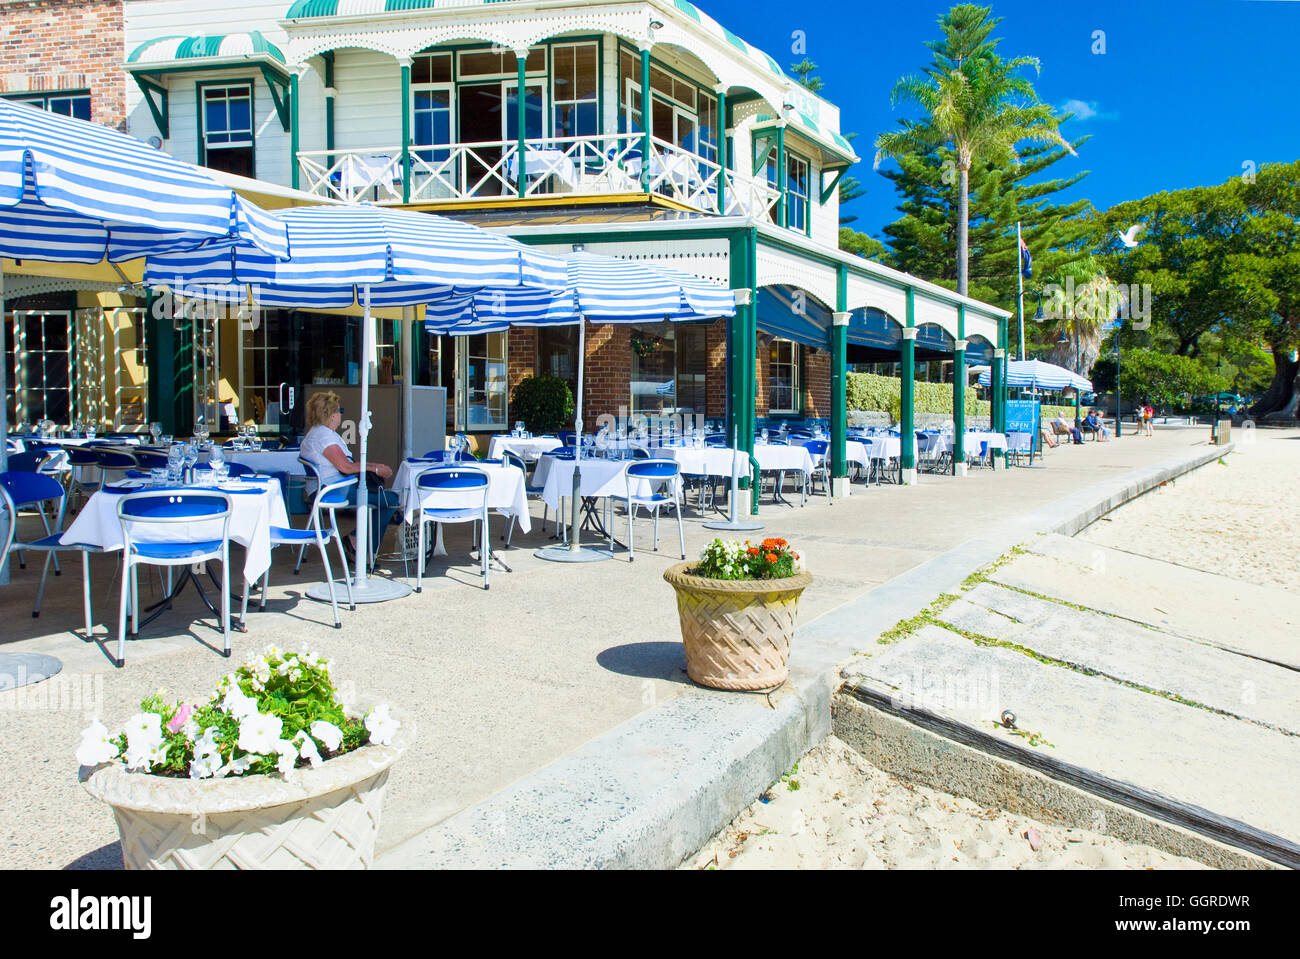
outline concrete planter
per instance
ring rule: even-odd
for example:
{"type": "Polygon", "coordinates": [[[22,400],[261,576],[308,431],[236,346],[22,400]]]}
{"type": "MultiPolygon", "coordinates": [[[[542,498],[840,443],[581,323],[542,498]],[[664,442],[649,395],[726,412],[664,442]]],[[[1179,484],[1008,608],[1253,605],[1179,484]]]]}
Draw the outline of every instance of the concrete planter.
{"type": "Polygon", "coordinates": [[[112,806],[119,829],[126,869],[365,869],[371,866],[389,770],[416,738],[414,722],[394,714],[402,722],[390,746],[366,745],[343,756],[326,761],[318,769],[299,768],[288,781],[277,774],[194,780],[127,772],[119,762],[83,770],[82,783],[90,794],[112,806]]]}
{"type": "Polygon", "coordinates": [[[806,571],[788,579],[760,581],[719,581],[690,575],[685,571],[696,564],[687,562],[671,566],[663,575],[676,592],[689,678],[702,685],[725,690],[758,690],[774,688],[784,682],[788,675],[787,662],[796,622],[798,598],[814,578],[806,571]]]}

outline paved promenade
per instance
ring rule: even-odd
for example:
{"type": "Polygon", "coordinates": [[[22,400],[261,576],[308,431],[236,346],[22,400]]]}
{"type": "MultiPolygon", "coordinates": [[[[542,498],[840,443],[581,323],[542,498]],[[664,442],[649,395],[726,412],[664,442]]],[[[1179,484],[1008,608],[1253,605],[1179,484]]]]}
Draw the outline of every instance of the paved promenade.
{"type": "MultiPolygon", "coordinates": [[[[660,575],[677,557],[675,523],[661,520],[661,552],[649,551],[649,520],[639,522],[637,561],[562,567],[534,559],[532,549],[548,542],[537,505],[533,531],[504,556],[515,572],[494,574],[490,592],[480,589],[463,531],[448,535],[449,562],[434,567],[422,595],[345,614],[342,632],[329,626],[329,608],[301,597],[320,574],[311,562],[296,579],[287,550],[277,557],[267,614],[252,615],[249,634],[235,636],[235,661],[268,643],[295,647],[305,642],[336,661],[336,675],[416,718],[421,739],[391,778],[379,848],[388,851],[638,716],[687,695],[692,709],[728,708],[737,698],[699,690],[686,679],[672,592],[660,575]]],[[[48,653],[64,661],[62,703],[44,703],[19,691],[0,692],[0,720],[6,732],[0,772],[7,787],[0,814],[0,866],[112,865],[120,862],[112,816],[76,785],[73,752],[89,711],[119,725],[143,695],[162,687],[175,697],[197,697],[232,666],[211,650],[221,637],[207,622],[189,622],[200,610],[197,600],[186,600],[128,647],[126,669],[114,671],[99,643],[85,643],[70,632],[80,621],[80,574],[74,563],[53,586],[40,620],[31,619],[29,605],[40,569],[14,570],[14,585],[0,592],[0,650],[48,653]],[[80,689],[84,701],[69,709],[67,692],[80,689]]],[[[801,606],[804,624],[973,539],[995,535],[1039,507],[1124,475],[1204,448],[1207,430],[1160,430],[1156,436],[1052,451],[1045,470],[978,471],[963,479],[925,476],[918,488],[873,487],[831,504],[819,496],[806,509],[763,506],[764,535],[784,536],[802,550],[818,579],[801,606]]],[[[116,582],[111,561],[93,560],[96,623],[116,625],[116,582]]],[[[714,535],[689,511],[685,533],[690,557],[714,535]]]]}

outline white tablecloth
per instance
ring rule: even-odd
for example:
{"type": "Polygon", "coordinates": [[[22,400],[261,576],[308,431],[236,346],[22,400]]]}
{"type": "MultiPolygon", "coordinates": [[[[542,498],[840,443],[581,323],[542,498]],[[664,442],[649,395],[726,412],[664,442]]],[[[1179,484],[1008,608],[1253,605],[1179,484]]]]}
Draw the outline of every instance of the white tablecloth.
{"type": "Polygon", "coordinates": [[[989,449],[1001,450],[1005,451],[1008,447],[1006,435],[1000,433],[992,432],[967,432],[964,438],[965,449],[967,454],[978,453],[980,442],[987,443],[989,449]]]}
{"type": "MultiPolygon", "coordinates": [[[[583,497],[626,497],[628,490],[623,474],[630,461],[583,458],[581,462],[580,492],[583,497]]],[[[534,477],[534,485],[543,487],[542,499],[550,508],[558,510],[560,498],[571,496],[575,461],[544,455],[539,461],[534,477]]],[[[632,493],[637,496],[650,496],[660,483],[642,481],[633,486],[632,493]]]]}
{"type": "Polygon", "coordinates": [[[659,447],[648,450],[652,458],[673,460],[678,463],[683,474],[712,476],[732,479],[733,461],[737,478],[749,475],[749,459],[744,453],[737,456],[732,449],[712,447],[699,448],[687,447],[659,447]]]}
{"type": "Polygon", "coordinates": [[[810,454],[803,446],[767,445],[755,443],[754,454],[762,471],[800,472],[810,476],[814,470],[814,463],[810,454]]]}
{"type": "MultiPolygon", "coordinates": [[[[521,531],[528,533],[531,528],[524,473],[516,466],[479,462],[459,465],[482,470],[488,477],[487,507],[501,515],[515,517],[521,531]]],[[[399,497],[399,502],[408,523],[414,523],[421,499],[417,483],[420,473],[427,469],[452,465],[428,461],[413,463],[405,460],[399,468],[393,487],[399,497]]],[[[477,503],[477,494],[466,494],[463,506],[444,494],[439,494],[438,508],[472,508],[477,503]]]]}
{"type": "MultiPolygon", "coordinates": [[[[269,569],[271,561],[270,526],[290,527],[290,523],[278,483],[265,483],[265,492],[253,493],[231,492],[230,539],[246,547],[244,578],[249,583],[256,582],[269,569]]],[[[95,492],[60,539],[64,545],[91,545],[107,550],[120,550],[124,544],[121,522],[116,514],[123,494],[99,491],[95,492]]],[[[194,524],[167,524],[154,539],[176,542],[201,541],[220,537],[220,525],[207,521],[194,524]]],[[[143,529],[137,526],[137,538],[144,541],[143,529]]],[[[216,487],[191,487],[196,493],[216,487]]],[[[235,482],[227,485],[236,488],[251,484],[235,482]]]]}
{"type": "MultiPolygon", "coordinates": [[[[864,469],[870,469],[870,457],[868,449],[862,442],[851,439],[846,439],[846,458],[847,462],[860,464],[864,469]]],[[[792,445],[805,446],[814,440],[801,438],[790,440],[792,445]]],[[[820,465],[823,458],[823,454],[811,454],[815,465],[820,465]]]]}
{"type": "MultiPolygon", "coordinates": [[[[530,180],[553,175],[562,183],[571,189],[577,186],[577,170],[572,158],[562,150],[544,149],[530,149],[525,152],[526,174],[530,180]]],[[[516,153],[509,158],[507,165],[507,176],[513,182],[517,182],[518,157],[516,153]]]]}
{"type": "Polygon", "coordinates": [[[563,444],[558,438],[550,437],[517,438],[506,435],[492,436],[489,446],[489,459],[501,459],[504,451],[511,451],[528,462],[535,460],[544,453],[560,448],[563,444]]]}
{"type": "Polygon", "coordinates": [[[884,460],[901,458],[901,437],[884,435],[865,438],[861,441],[870,460],[884,460]]]}

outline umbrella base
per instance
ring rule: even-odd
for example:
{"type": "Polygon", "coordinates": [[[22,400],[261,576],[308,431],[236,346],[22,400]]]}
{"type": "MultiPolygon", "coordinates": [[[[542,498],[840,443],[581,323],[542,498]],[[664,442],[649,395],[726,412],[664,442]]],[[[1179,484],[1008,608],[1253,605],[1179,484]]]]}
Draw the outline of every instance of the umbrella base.
{"type": "Polygon", "coordinates": [[[581,547],[577,550],[572,550],[567,546],[556,546],[536,550],[533,555],[540,559],[554,562],[567,563],[588,563],[604,561],[613,559],[612,551],[596,549],[589,547],[581,547]]]}
{"type": "Polygon", "coordinates": [[[704,528],[710,530],[744,532],[747,531],[756,531],[764,529],[764,524],[755,522],[747,522],[739,520],[735,521],[712,522],[703,524],[704,528]]]}
{"type": "MultiPolygon", "coordinates": [[[[399,599],[412,594],[412,588],[404,583],[383,578],[369,577],[360,586],[354,581],[352,587],[352,598],[356,604],[370,604],[399,599]]],[[[328,603],[330,599],[330,589],[328,583],[320,583],[308,589],[305,594],[312,599],[328,603]]],[[[348,598],[346,585],[338,581],[335,585],[335,596],[340,604],[346,604],[348,598]]]]}

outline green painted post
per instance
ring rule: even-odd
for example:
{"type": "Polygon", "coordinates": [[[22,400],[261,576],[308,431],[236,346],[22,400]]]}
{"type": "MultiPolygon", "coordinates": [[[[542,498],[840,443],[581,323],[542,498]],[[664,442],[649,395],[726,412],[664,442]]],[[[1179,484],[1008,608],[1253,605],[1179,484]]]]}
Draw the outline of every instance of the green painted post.
{"type": "Polygon", "coordinates": [[[176,411],[171,401],[175,380],[175,332],[171,316],[161,316],[163,306],[168,300],[159,298],[151,291],[146,292],[146,327],[149,331],[146,340],[146,361],[149,372],[148,383],[148,395],[149,419],[160,423],[165,434],[176,435],[176,411]]]}
{"type": "Polygon", "coordinates": [[[718,97],[718,116],[719,130],[714,132],[718,143],[719,180],[717,190],[718,215],[727,215],[727,176],[729,165],[728,145],[726,133],[727,99],[726,87],[720,87],[716,90],[718,97]]]}
{"type": "Polygon", "coordinates": [[[296,190],[300,188],[300,163],[299,159],[300,145],[300,111],[299,76],[296,72],[290,75],[291,140],[291,187],[296,190]]]}
{"type": "MultiPolygon", "coordinates": [[[[326,149],[332,151],[335,147],[335,100],[334,77],[334,51],[326,51],[322,56],[324,64],[325,108],[325,123],[326,149]]],[[[333,157],[329,156],[326,167],[333,165],[333,157]]]]}
{"type": "Polygon", "coordinates": [[[516,111],[517,133],[516,141],[517,159],[517,197],[521,199],[525,198],[527,190],[526,153],[527,146],[526,131],[526,84],[527,50],[516,51],[517,65],[517,107],[516,111]]]}
{"type": "MultiPolygon", "coordinates": [[[[756,244],[756,233],[750,230],[736,232],[730,239],[730,284],[737,294],[737,312],[730,322],[729,361],[730,380],[728,438],[736,435],[741,453],[752,456],[755,415],[756,314],[753,262],[755,255],[752,249],[756,244]]],[[[743,488],[753,488],[750,476],[741,480],[743,488]]],[[[751,510],[756,512],[757,503],[755,498],[751,510]]]]}
{"type": "Polygon", "coordinates": [[[916,447],[914,402],[915,394],[915,341],[917,333],[915,326],[915,291],[910,286],[906,292],[906,326],[903,330],[902,353],[902,371],[900,405],[901,478],[905,484],[914,484],[916,480],[916,447]]]}
{"type": "Polygon", "coordinates": [[[966,476],[966,460],[964,435],[966,427],[965,412],[966,369],[965,354],[967,343],[965,336],[965,305],[958,305],[958,337],[955,344],[953,368],[953,408],[954,430],[952,457],[954,476],[966,476]]]}
{"type": "Polygon", "coordinates": [[[777,222],[783,228],[788,227],[788,215],[786,198],[787,184],[787,166],[785,140],[785,125],[783,121],[778,127],[777,151],[778,179],[778,188],[779,194],[777,212],[777,222]]]}
{"type": "Polygon", "coordinates": [[[1005,433],[1005,411],[1001,398],[1003,394],[1004,362],[1005,349],[996,349],[994,353],[990,379],[991,420],[993,432],[1005,433]]]}
{"type": "Polygon", "coordinates": [[[649,193],[650,181],[651,125],[650,58],[649,49],[642,49],[640,53],[641,57],[641,97],[643,132],[641,178],[642,193],[649,193]]]}
{"type": "Polygon", "coordinates": [[[847,431],[847,334],[851,315],[847,310],[848,266],[840,263],[837,270],[836,312],[833,317],[831,333],[831,423],[832,489],[834,495],[848,495],[847,431]]]}
{"type": "Polygon", "coordinates": [[[409,60],[400,61],[402,109],[402,150],[401,154],[402,172],[402,194],[404,203],[410,202],[411,161],[410,147],[411,139],[411,65],[409,60]]]}

